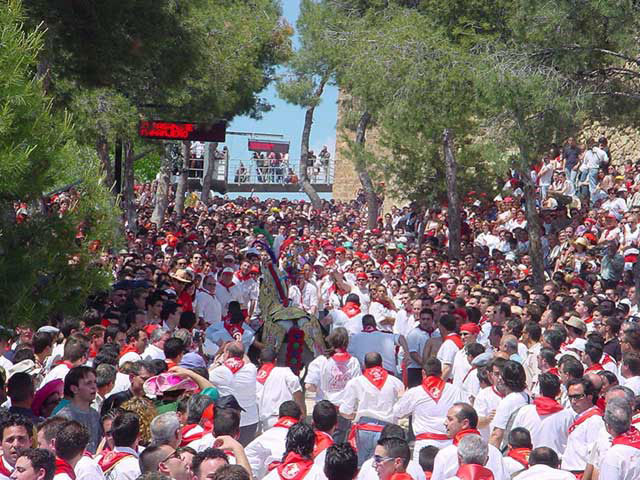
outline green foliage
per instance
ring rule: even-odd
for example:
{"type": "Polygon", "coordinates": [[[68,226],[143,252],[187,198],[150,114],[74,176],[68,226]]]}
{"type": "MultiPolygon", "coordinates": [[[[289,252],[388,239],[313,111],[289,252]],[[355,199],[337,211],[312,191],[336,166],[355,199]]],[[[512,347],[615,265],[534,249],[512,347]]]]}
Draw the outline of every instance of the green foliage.
{"type": "Polygon", "coordinates": [[[116,245],[117,210],[102,182],[97,160],[92,152],[74,142],[72,127],[68,118],[52,113],[50,100],[43,92],[41,83],[33,74],[42,40],[42,33],[23,30],[20,1],[11,0],[0,5],[0,87],[0,303],[3,307],[3,324],[8,325],[42,325],[52,313],[78,313],[88,293],[107,286],[110,277],[96,262],[96,253],[89,252],[88,245],[95,240],[102,245],[116,245]],[[72,203],[70,212],[61,216],[43,211],[40,205],[43,193],[80,180],[77,190],[79,201],[72,203]],[[17,224],[14,206],[20,203],[28,207],[29,219],[17,224]],[[83,238],[76,237],[82,231],[83,238]]]}
{"type": "Polygon", "coordinates": [[[148,182],[152,182],[155,178],[160,169],[162,162],[162,157],[163,155],[161,151],[154,151],[137,160],[134,165],[134,175],[136,182],[143,183],[148,182]]]}

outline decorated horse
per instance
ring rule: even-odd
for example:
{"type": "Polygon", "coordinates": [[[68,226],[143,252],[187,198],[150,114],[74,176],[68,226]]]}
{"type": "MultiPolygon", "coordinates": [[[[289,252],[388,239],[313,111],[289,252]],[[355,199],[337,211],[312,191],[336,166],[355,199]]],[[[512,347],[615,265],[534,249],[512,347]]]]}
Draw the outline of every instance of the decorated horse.
{"type": "Polygon", "coordinates": [[[262,277],[258,302],[261,316],[263,320],[262,343],[273,348],[278,354],[279,360],[291,368],[294,373],[299,374],[303,367],[316,357],[324,352],[326,346],[323,333],[318,319],[302,309],[289,304],[287,283],[285,274],[276,267],[274,261],[262,263],[262,277]]]}

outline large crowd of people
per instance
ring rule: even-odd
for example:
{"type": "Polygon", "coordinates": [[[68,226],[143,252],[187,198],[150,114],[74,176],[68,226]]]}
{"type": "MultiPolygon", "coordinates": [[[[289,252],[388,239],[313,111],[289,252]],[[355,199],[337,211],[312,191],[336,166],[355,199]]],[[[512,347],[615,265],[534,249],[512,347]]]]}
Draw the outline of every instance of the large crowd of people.
{"type": "Polygon", "coordinates": [[[580,146],[571,138],[561,147],[553,146],[531,173],[537,184],[543,259],[530,256],[522,180],[514,171],[496,198],[470,191],[463,200],[461,258],[449,259],[446,209],[421,210],[413,204],[381,214],[375,228],[368,228],[366,206],[361,192],[353,202],[325,202],[319,211],[306,202],[214,197],[208,205],[198,201],[178,217],[172,205],[160,225],[151,222],[154,185],[139,188],[137,228],[129,232],[124,250],[104,252],[99,261],[114,274],[113,288],[90,298],[82,317],[49,319],[41,328],[1,329],[0,480],[135,480],[285,480],[568,479],[637,480],[640,476],[640,326],[636,290],[640,201],[640,164],[611,162],[605,138],[580,146]],[[307,313],[302,319],[279,318],[285,342],[276,345],[266,336],[261,287],[269,270],[285,287],[283,302],[307,313]],[[303,322],[319,322],[323,347],[306,341],[303,322]],[[541,292],[533,287],[532,262],[543,261],[546,278],[541,292]],[[300,364],[299,350],[306,349],[309,361],[300,364]]]}

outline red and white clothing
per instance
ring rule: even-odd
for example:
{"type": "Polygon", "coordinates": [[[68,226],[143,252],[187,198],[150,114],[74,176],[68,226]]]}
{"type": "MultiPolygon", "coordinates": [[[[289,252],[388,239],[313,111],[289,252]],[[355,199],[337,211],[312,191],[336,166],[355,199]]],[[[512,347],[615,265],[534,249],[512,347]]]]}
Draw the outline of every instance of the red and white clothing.
{"type": "MultiPolygon", "coordinates": [[[[488,417],[492,411],[496,410],[503,396],[497,391],[495,387],[492,386],[481,389],[477,394],[473,405],[479,417],[488,417]]],[[[479,428],[482,438],[486,441],[488,441],[490,436],[490,428],[488,424],[486,427],[479,428]]]]}
{"type": "Polygon", "coordinates": [[[207,325],[211,325],[219,323],[222,318],[222,305],[216,296],[203,289],[199,289],[196,293],[195,299],[196,307],[196,315],[198,318],[202,318],[207,325]]]}
{"type": "Polygon", "coordinates": [[[453,365],[456,354],[463,348],[463,342],[458,334],[452,333],[454,334],[449,334],[444,338],[443,342],[438,351],[436,357],[441,363],[444,367],[445,364],[449,365],[453,365]]]}
{"type": "Polygon", "coordinates": [[[529,456],[532,450],[528,448],[517,448],[515,449],[510,449],[503,458],[503,463],[510,479],[516,474],[528,468],[529,468],[529,456]]]}
{"type": "Polygon", "coordinates": [[[42,380],[41,385],[43,386],[52,381],[59,379],[64,380],[67,374],[73,366],[70,362],[65,361],[57,365],[51,370],[48,373],[42,380]]]}
{"type": "Polygon", "coordinates": [[[378,352],[382,357],[383,362],[382,367],[389,372],[396,372],[396,346],[398,343],[399,336],[395,334],[381,331],[374,327],[368,327],[350,337],[348,349],[349,353],[356,357],[360,363],[361,368],[364,368],[364,358],[367,353],[372,352],[378,352]]]}
{"type": "Polygon", "coordinates": [[[10,477],[14,469],[14,467],[9,464],[4,457],[4,455],[0,456],[0,480],[10,480],[10,477]]]}
{"type": "Polygon", "coordinates": [[[495,417],[494,418],[490,425],[490,432],[493,432],[493,428],[499,428],[503,430],[506,428],[509,419],[512,413],[520,407],[529,403],[530,401],[530,396],[524,392],[512,392],[501,399],[496,409],[495,417]]]}
{"type": "Polygon", "coordinates": [[[88,454],[84,454],[80,459],[75,465],[74,470],[76,476],[76,480],[104,480],[104,474],[97,461],[88,454]]]}
{"type": "Polygon", "coordinates": [[[286,436],[290,427],[299,421],[289,417],[280,417],[273,428],[266,431],[249,443],[245,449],[246,455],[255,478],[262,478],[267,474],[268,468],[272,463],[281,461],[286,448],[286,436]]]}
{"type": "Polygon", "coordinates": [[[321,397],[330,401],[335,405],[339,407],[345,399],[345,391],[347,383],[353,378],[360,374],[360,365],[357,359],[346,352],[339,352],[328,358],[317,357],[310,365],[309,372],[305,380],[307,384],[311,384],[316,386],[317,390],[321,391],[321,397]],[[311,366],[317,360],[318,368],[311,368],[311,366]]]}
{"type": "Polygon", "coordinates": [[[289,367],[279,367],[272,363],[268,363],[261,366],[257,373],[256,395],[258,403],[258,408],[260,420],[263,425],[263,431],[272,426],[277,420],[279,407],[284,402],[293,399],[293,394],[302,390],[299,378],[293,373],[289,367]]]}
{"type": "Polygon", "coordinates": [[[539,464],[530,467],[526,470],[516,476],[513,480],[575,480],[576,477],[571,473],[563,470],[553,468],[543,464],[539,464]]]}
{"type": "Polygon", "coordinates": [[[246,362],[241,358],[230,357],[221,365],[209,371],[209,379],[218,389],[220,396],[231,395],[235,397],[239,404],[245,411],[241,411],[240,426],[245,426],[252,425],[258,422],[258,416],[256,386],[257,368],[250,362],[246,362]]]}
{"type": "Polygon", "coordinates": [[[597,439],[600,433],[604,428],[603,415],[602,411],[595,406],[577,415],[568,429],[568,433],[567,442],[561,465],[562,470],[577,471],[583,471],[589,461],[589,452],[593,444],[597,439]]]}
{"type": "Polygon", "coordinates": [[[640,395],[640,376],[635,376],[633,377],[625,378],[623,382],[621,382],[624,386],[629,388],[633,391],[636,396],[640,395]]]}
{"type": "Polygon", "coordinates": [[[384,304],[377,301],[371,303],[369,310],[369,314],[373,315],[379,328],[383,328],[385,323],[385,319],[389,317],[393,318],[395,323],[397,313],[393,306],[384,304]]]}
{"type": "Polygon", "coordinates": [[[396,420],[393,416],[393,407],[404,391],[404,385],[399,379],[391,375],[381,367],[373,367],[365,370],[363,374],[349,380],[345,389],[344,399],[340,405],[340,413],[346,415],[356,414],[355,421],[362,417],[370,417],[393,424],[396,420]]]}
{"type": "Polygon", "coordinates": [[[429,376],[423,380],[422,384],[408,390],[393,407],[393,414],[395,418],[402,418],[412,414],[413,429],[416,435],[413,459],[418,462],[420,449],[431,444],[439,448],[449,446],[453,442],[447,435],[444,423],[448,409],[456,402],[467,402],[467,396],[458,388],[445,382],[440,378],[429,376]]]}
{"type": "MultiPolygon", "coordinates": [[[[445,480],[455,475],[459,467],[459,463],[457,453],[457,445],[461,438],[468,434],[474,434],[479,435],[478,431],[473,428],[468,430],[463,430],[456,435],[453,440],[453,444],[441,449],[436,455],[431,480],[445,480]]],[[[503,463],[502,455],[498,449],[489,444],[488,453],[488,460],[485,466],[493,473],[495,480],[510,480],[510,476],[507,472],[503,463]]]]}
{"type": "Polygon", "coordinates": [[[603,456],[600,468],[600,473],[599,478],[610,480],[636,480],[640,478],[640,432],[635,427],[631,427],[628,431],[613,438],[612,445],[603,456]]]}
{"type": "Polygon", "coordinates": [[[470,397],[476,398],[480,391],[480,382],[478,376],[478,371],[476,367],[471,367],[463,379],[461,389],[470,397]]]}
{"type": "Polygon", "coordinates": [[[76,480],[76,475],[74,470],[72,466],[66,461],[56,456],[55,463],[55,468],[53,480],[76,480]]]}
{"type": "Polygon", "coordinates": [[[264,480],[326,480],[323,470],[319,465],[316,465],[312,459],[305,459],[293,453],[289,453],[283,462],[271,470],[264,478],[264,480]]]}
{"type": "Polygon", "coordinates": [[[297,306],[307,312],[316,315],[318,311],[318,289],[312,282],[305,281],[301,290],[297,285],[294,285],[289,288],[289,297],[292,305],[297,306]]]}
{"type": "Polygon", "coordinates": [[[128,447],[115,447],[113,450],[107,453],[98,460],[99,465],[100,465],[107,480],[136,480],[141,474],[138,457],[138,452],[128,447]]]}
{"type": "Polygon", "coordinates": [[[221,346],[223,343],[233,341],[236,332],[240,334],[243,346],[246,352],[254,341],[255,337],[255,332],[247,323],[243,322],[239,325],[232,324],[224,319],[223,320],[208,327],[205,331],[205,337],[212,343],[221,346]]]}
{"type": "Polygon", "coordinates": [[[462,388],[463,383],[471,369],[471,364],[468,362],[467,355],[465,348],[463,347],[455,353],[454,359],[450,376],[454,385],[462,388]]]}
{"type": "Polygon", "coordinates": [[[231,301],[237,301],[241,303],[243,298],[243,293],[242,288],[238,285],[234,283],[227,286],[220,282],[218,282],[216,286],[216,297],[220,303],[222,310],[222,316],[225,316],[228,312],[228,306],[231,301]]]}
{"type": "Polygon", "coordinates": [[[201,452],[207,448],[212,447],[215,440],[212,432],[206,431],[200,424],[192,424],[190,425],[185,425],[182,429],[182,441],[181,446],[184,446],[192,448],[197,452],[201,452]]]}
{"type": "MultiPolygon", "coordinates": [[[[373,458],[368,458],[362,465],[355,480],[379,480],[379,477],[374,467],[373,458]]],[[[426,480],[425,474],[417,461],[410,460],[405,471],[415,480],[426,480]]]]}
{"type": "Polygon", "coordinates": [[[333,309],[329,314],[330,319],[332,324],[332,328],[342,327],[347,329],[350,335],[360,332],[362,328],[362,318],[364,314],[361,307],[351,302],[347,302],[341,309],[333,309]]]}
{"type": "Polygon", "coordinates": [[[521,427],[525,428],[530,432],[533,448],[544,447],[548,447],[554,450],[561,458],[565,450],[567,441],[568,430],[573,422],[576,413],[570,409],[565,409],[554,399],[542,396],[534,399],[533,405],[526,405],[520,408],[513,421],[512,428],[521,427]]]}

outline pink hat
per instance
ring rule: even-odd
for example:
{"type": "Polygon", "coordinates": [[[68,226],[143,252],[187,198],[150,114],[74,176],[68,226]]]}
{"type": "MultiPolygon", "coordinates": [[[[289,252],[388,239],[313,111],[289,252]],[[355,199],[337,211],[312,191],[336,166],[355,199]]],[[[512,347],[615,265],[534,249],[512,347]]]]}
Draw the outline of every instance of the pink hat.
{"type": "Polygon", "coordinates": [[[188,378],[183,378],[183,377],[173,373],[166,372],[150,378],[145,382],[143,387],[146,394],[154,396],[169,391],[183,390],[190,391],[198,391],[199,387],[196,382],[188,378]]]}
{"type": "Polygon", "coordinates": [[[35,394],[33,398],[31,409],[34,414],[38,416],[42,416],[42,408],[48,397],[55,393],[59,393],[62,397],[64,388],[64,381],[61,379],[56,379],[49,382],[40,388],[35,394]]]}

